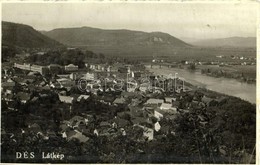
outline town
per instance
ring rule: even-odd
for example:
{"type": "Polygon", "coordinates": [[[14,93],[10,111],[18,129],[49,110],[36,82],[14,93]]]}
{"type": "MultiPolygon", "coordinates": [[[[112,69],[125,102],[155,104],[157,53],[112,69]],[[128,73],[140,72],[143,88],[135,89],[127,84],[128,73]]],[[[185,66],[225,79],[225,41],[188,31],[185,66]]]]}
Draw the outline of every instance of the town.
{"type": "Polygon", "coordinates": [[[116,3],[108,1],[56,2],[50,3],[46,1],[39,3],[22,2],[16,3],[3,0],[1,4],[2,17],[1,26],[1,136],[0,146],[1,150],[0,162],[20,164],[42,163],[53,164],[102,164],[255,164],[258,159],[257,128],[257,78],[257,17],[259,6],[256,2],[196,3],[167,1],[163,2],[142,1],[138,2],[122,1],[116,3]]]}
{"type": "MultiPolygon", "coordinates": [[[[188,162],[206,163],[212,161],[216,163],[248,161],[252,157],[251,150],[255,145],[254,138],[248,138],[244,145],[247,149],[241,147],[240,138],[244,138],[244,131],[252,133],[256,130],[251,126],[256,120],[251,118],[254,106],[237,98],[221,94],[194,86],[182,79],[178,73],[173,73],[169,76],[155,75],[147,70],[142,63],[128,63],[114,60],[109,63],[92,62],[103,58],[91,58],[83,64],[81,59],[77,59],[73,62],[60,59],[55,63],[47,60],[48,54],[40,52],[25,56],[17,60],[13,57],[7,64],[2,66],[2,82],[1,86],[2,120],[1,132],[2,140],[1,144],[2,152],[2,157],[11,158],[16,162],[49,162],[45,159],[40,159],[42,152],[64,153],[64,159],[51,161],[56,162],[72,162],[81,163],[85,162],[118,163],[133,163],[144,162],[149,163],[188,162]],[[35,159],[15,158],[15,152],[35,152],[35,159]],[[167,157],[164,153],[174,153],[175,157],[167,157]],[[240,132],[241,136],[234,136],[236,132],[240,132]],[[231,115],[235,110],[238,116],[231,115]],[[238,118],[242,113],[244,118],[238,118]],[[78,60],[82,63],[77,65],[78,60]],[[81,154],[83,158],[78,159],[81,154]],[[229,159],[232,155],[233,160],[229,159]]],[[[70,48],[66,50],[67,56],[73,58],[73,54],[79,55],[83,50],[70,48]]]]}

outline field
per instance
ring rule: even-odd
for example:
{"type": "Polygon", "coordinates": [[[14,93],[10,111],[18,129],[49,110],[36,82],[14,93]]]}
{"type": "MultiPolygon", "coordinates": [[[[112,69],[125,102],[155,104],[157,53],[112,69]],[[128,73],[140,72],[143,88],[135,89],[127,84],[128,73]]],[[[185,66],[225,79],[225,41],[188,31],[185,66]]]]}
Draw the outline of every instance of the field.
{"type": "Polygon", "coordinates": [[[155,45],[145,46],[139,45],[134,47],[129,45],[127,46],[110,47],[110,46],[103,45],[104,46],[87,46],[81,47],[88,49],[97,53],[102,53],[108,57],[114,56],[139,60],[146,62],[150,61],[155,58],[164,59],[170,62],[179,62],[183,60],[192,61],[209,61],[207,62],[216,61],[236,61],[231,58],[231,56],[245,57],[250,58],[256,58],[256,48],[217,48],[195,47],[180,47],[174,48],[168,45],[155,45]],[[224,56],[227,58],[216,58],[216,56],[224,56]]]}

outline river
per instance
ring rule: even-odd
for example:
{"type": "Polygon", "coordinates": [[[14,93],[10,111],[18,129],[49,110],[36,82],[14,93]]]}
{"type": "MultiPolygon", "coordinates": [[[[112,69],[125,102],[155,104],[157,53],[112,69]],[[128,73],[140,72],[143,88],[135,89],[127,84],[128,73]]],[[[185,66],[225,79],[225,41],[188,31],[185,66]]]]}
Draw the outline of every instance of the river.
{"type": "Polygon", "coordinates": [[[166,76],[170,74],[175,75],[173,74],[178,73],[177,76],[186,79],[184,80],[194,85],[204,87],[213,91],[214,91],[229,95],[239,97],[244,100],[248,101],[255,104],[256,102],[256,85],[254,84],[250,84],[242,82],[239,82],[238,80],[226,78],[221,77],[221,78],[212,77],[205,75],[201,74],[199,71],[193,72],[191,72],[185,69],[173,68],[169,68],[165,66],[160,67],[158,66],[153,66],[153,68],[150,68],[150,65],[145,67],[147,68],[147,69],[157,75],[162,75],[166,76]]]}

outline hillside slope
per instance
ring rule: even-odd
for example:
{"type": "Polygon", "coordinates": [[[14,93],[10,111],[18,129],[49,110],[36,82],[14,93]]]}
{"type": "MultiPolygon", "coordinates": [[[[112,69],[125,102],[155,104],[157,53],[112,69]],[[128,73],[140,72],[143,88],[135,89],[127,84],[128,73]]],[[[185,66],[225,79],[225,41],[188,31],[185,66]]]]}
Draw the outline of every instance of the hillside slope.
{"type": "Polygon", "coordinates": [[[85,47],[95,52],[103,53],[108,55],[135,56],[148,56],[157,54],[164,55],[172,55],[174,49],[182,48],[191,47],[190,45],[177,38],[174,37],[166,33],[158,32],[152,32],[150,33],[138,31],[124,30],[108,30],[86,27],[82,27],[78,28],[69,28],[55,29],[51,31],[45,32],[41,32],[51,38],[56,40],[62,43],[70,46],[81,47],[85,47]]]}
{"type": "Polygon", "coordinates": [[[191,43],[194,45],[200,46],[215,47],[256,47],[256,38],[254,37],[229,37],[231,38],[227,38],[211,39],[203,40],[191,43]]]}
{"type": "Polygon", "coordinates": [[[2,45],[5,46],[19,47],[26,48],[51,48],[56,47],[63,46],[62,44],[42,34],[34,29],[30,26],[27,25],[14,23],[2,21],[2,45]]]}

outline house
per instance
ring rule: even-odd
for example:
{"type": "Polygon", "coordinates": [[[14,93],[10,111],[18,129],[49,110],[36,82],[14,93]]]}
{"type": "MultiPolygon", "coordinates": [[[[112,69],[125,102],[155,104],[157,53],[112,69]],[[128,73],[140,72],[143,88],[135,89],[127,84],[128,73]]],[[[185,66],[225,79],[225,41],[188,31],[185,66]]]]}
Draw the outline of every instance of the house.
{"type": "Polygon", "coordinates": [[[154,109],[153,114],[153,116],[157,118],[159,121],[162,117],[163,118],[167,116],[175,116],[176,113],[178,113],[177,108],[173,107],[171,107],[166,103],[161,104],[164,105],[159,107],[159,108],[154,109]],[[163,106],[166,104],[167,104],[167,106],[163,106]]]}
{"type": "Polygon", "coordinates": [[[178,99],[175,97],[165,97],[165,102],[168,103],[172,103],[178,99]]]}
{"type": "Polygon", "coordinates": [[[58,82],[53,82],[55,83],[51,83],[50,86],[52,88],[59,89],[64,87],[58,82]]]}
{"type": "MultiPolygon", "coordinates": [[[[57,79],[57,81],[61,86],[62,87],[63,87],[69,90],[75,85],[75,82],[70,79],[64,78],[59,78],[61,79],[57,79]]],[[[59,86],[58,84],[57,86],[59,86]]]]}
{"type": "Polygon", "coordinates": [[[166,103],[162,103],[160,107],[159,106],[160,110],[161,110],[171,114],[173,114],[177,113],[177,108],[172,106],[172,104],[166,103]]]}
{"type": "Polygon", "coordinates": [[[124,128],[121,128],[120,131],[122,136],[126,136],[126,132],[124,128]]]}
{"type": "Polygon", "coordinates": [[[147,138],[148,141],[150,141],[154,139],[154,130],[151,128],[149,128],[144,126],[138,125],[134,125],[143,129],[143,137],[147,138]]]}
{"type": "Polygon", "coordinates": [[[102,101],[103,103],[111,105],[114,101],[115,100],[114,96],[110,95],[105,95],[103,96],[99,99],[101,103],[102,101]]]}
{"type": "Polygon", "coordinates": [[[14,67],[17,68],[24,70],[32,71],[34,72],[38,72],[43,75],[47,74],[49,72],[49,68],[48,68],[44,66],[36,65],[27,64],[23,63],[25,64],[20,64],[14,63],[14,67]]]}
{"type": "Polygon", "coordinates": [[[47,83],[44,81],[40,81],[40,83],[39,81],[37,85],[40,87],[42,87],[46,85],[47,83]]]}
{"type": "Polygon", "coordinates": [[[104,64],[98,64],[98,66],[97,64],[95,69],[99,71],[107,71],[107,66],[104,64]]]}
{"type": "Polygon", "coordinates": [[[135,83],[128,82],[127,85],[127,91],[130,92],[134,92],[137,88],[137,84],[135,83]]]}
{"type": "Polygon", "coordinates": [[[168,110],[173,108],[171,103],[162,103],[160,107],[161,110],[168,110]]]}
{"type": "Polygon", "coordinates": [[[139,89],[141,92],[145,92],[149,89],[151,85],[148,83],[142,83],[141,85],[140,83],[139,89]]]}
{"type": "Polygon", "coordinates": [[[119,74],[120,73],[129,73],[129,68],[128,68],[124,66],[120,67],[118,69],[119,74]]]}
{"type": "Polygon", "coordinates": [[[59,91],[59,94],[63,96],[66,96],[67,95],[67,91],[66,90],[63,90],[59,91]]]}
{"type": "Polygon", "coordinates": [[[86,73],[84,76],[85,79],[88,80],[94,80],[96,76],[95,75],[94,73],[86,73]]]}
{"type": "Polygon", "coordinates": [[[77,99],[77,100],[79,103],[81,99],[86,100],[91,96],[87,95],[80,95],[77,99]]]}
{"type": "Polygon", "coordinates": [[[81,121],[85,121],[85,118],[81,116],[77,116],[77,115],[73,117],[69,120],[68,124],[69,122],[71,126],[72,124],[73,126],[74,121],[76,123],[81,121]]]}
{"type": "Polygon", "coordinates": [[[16,95],[17,99],[18,97],[22,103],[27,103],[30,99],[31,95],[28,93],[22,92],[18,92],[16,95]]]}
{"type": "Polygon", "coordinates": [[[79,142],[84,143],[88,141],[90,139],[84,135],[80,132],[78,131],[73,130],[71,131],[66,132],[66,136],[68,141],[70,141],[74,139],[77,139],[79,142]]]}
{"type": "Polygon", "coordinates": [[[95,70],[93,69],[97,69],[96,68],[95,64],[91,64],[90,63],[89,68],[95,70]]]}
{"type": "Polygon", "coordinates": [[[67,83],[65,82],[70,81],[70,79],[64,78],[60,78],[55,80],[62,84],[67,83]]]}
{"type": "Polygon", "coordinates": [[[114,66],[108,66],[107,68],[107,72],[117,72],[118,70],[118,68],[114,66]]]}
{"type": "Polygon", "coordinates": [[[72,72],[69,76],[70,79],[72,80],[76,80],[77,78],[77,74],[73,73],[72,72]]]}
{"type": "Polygon", "coordinates": [[[60,65],[56,64],[50,64],[48,67],[50,71],[50,73],[55,74],[59,74],[63,72],[64,67],[60,65]]]}
{"type": "Polygon", "coordinates": [[[40,88],[43,90],[48,90],[49,91],[50,90],[50,86],[47,84],[44,86],[40,88]]]}
{"type": "Polygon", "coordinates": [[[46,75],[49,71],[49,69],[47,67],[38,65],[31,65],[30,68],[31,71],[38,72],[43,75],[46,75]]]}
{"type": "Polygon", "coordinates": [[[34,79],[32,78],[24,78],[23,80],[19,82],[21,85],[26,85],[26,86],[33,83],[34,81],[34,79]]]}
{"type": "Polygon", "coordinates": [[[65,71],[77,71],[78,70],[78,66],[72,64],[68,64],[70,65],[65,66],[65,71]]]}
{"type": "Polygon", "coordinates": [[[74,98],[70,96],[65,96],[59,95],[59,97],[60,101],[65,103],[72,104],[74,100],[74,98]]]}
{"type": "Polygon", "coordinates": [[[115,124],[116,122],[117,127],[119,128],[123,128],[129,125],[129,121],[128,121],[124,119],[118,118],[116,118],[112,120],[115,124]]]}
{"type": "Polygon", "coordinates": [[[154,129],[157,133],[161,128],[161,126],[159,122],[157,121],[154,125],[154,129]]]}
{"type": "Polygon", "coordinates": [[[141,72],[131,72],[133,73],[133,77],[139,79],[137,78],[141,78],[142,74],[141,72]]]}
{"type": "Polygon", "coordinates": [[[99,125],[101,127],[111,127],[111,124],[105,121],[101,121],[99,125]]]}
{"type": "Polygon", "coordinates": [[[126,100],[122,97],[118,98],[116,98],[113,103],[115,105],[120,105],[125,104],[126,100]]]}
{"type": "Polygon", "coordinates": [[[160,106],[158,105],[164,103],[164,100],[160,99],[157,99],[151,98],[147,100],[145,104],[146,105],[157,105],[160,106]]]}
{"type": "Polygon", "coordinates": [[[153,128],[153,123],[148,116],[144,117],[135,117],[132,119],[131,120],[134,125],[147,126],[145,127],[153,128]]]}
{"type": "Polygon", "coordinates": [[[142,100],[137,98],[131,100],[131,104],[129,105],[136,106],[137,106],[141,104],[142,102],[142,100]]]}
{"type": "Polygon", "coordinates": [[[155,110],[154,111],[154,117],[158,118],[156,119],[158,120],[162,119],[164,115],[163,116],[164,112],[157,109],[155,110]]]}
{"type": "Polygon", "coordinates": [[[116,135],[116,131],[117,133],[116,129],[112,128],[104,127],[105,128],[100,128],[99,131],[94,133],[96,136],[112,136],[116,135]]]}
{"type": "Polygon", "coordinates": [[[5,84],[5,86],[1,86],[1,89],[4,94],[12,94],[14,91],[14,86],[10,85],[12,86],[9,86],[5,84]]]}
{"type": "Polygon", "coordinates": [[[8,102],[13,101],[14,97],[14,95],[12,94],[6,94],[8,95],[4,96],[4,100],[8,102]]]}
{"type": "Polygon", "coordinates": [[[207,105],[208,106],[215,106],[219,103],[217,101],[204,95],[201,100],[201,101],[207,105]]]}

